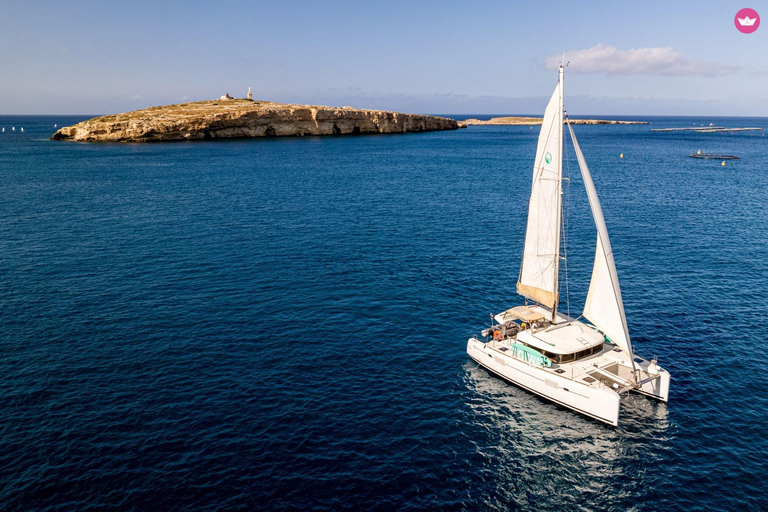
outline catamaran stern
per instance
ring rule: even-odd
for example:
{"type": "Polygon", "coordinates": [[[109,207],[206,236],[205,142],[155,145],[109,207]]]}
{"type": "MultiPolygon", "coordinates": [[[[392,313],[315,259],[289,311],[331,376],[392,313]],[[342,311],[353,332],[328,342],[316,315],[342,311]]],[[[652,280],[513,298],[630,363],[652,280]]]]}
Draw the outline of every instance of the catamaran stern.
{"type": "Polygon", "coordinates": [[[648,365],[644,364],[639,365],[638,371],[639,379],[636,387],[632,391],[639,393],[666,403],[668,399],[671,378],[669,372],[657,365],[655,361],[648,362],[644,361],[648,365]]]}

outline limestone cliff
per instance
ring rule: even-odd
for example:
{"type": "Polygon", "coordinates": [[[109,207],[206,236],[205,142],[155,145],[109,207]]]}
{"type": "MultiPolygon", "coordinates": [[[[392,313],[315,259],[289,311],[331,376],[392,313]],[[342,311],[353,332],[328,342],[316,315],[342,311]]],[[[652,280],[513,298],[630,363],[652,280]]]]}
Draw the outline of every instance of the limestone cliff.
{"type": "Polygon", "coordinates": [[[53,140],[64,140],[90,142],[142,142],[231,138],[359,134],[399,133],[457,129],[461,126],[453,119],[432,116],[360,109],[286,104],[240,99],[224,99],[155,107],[121,114],[98,117],[67,127],[62,128],[53,135],[53,140]]]}

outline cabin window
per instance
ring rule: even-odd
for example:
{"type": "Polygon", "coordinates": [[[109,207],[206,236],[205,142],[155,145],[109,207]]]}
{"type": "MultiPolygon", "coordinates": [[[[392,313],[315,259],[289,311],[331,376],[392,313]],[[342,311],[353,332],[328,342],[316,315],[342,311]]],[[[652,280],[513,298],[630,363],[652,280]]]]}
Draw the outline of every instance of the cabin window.
{"type": "Polygon", "coordinates": [[[570,362],[581,359],[590,355],[600,352],[603,348],[603,344],[575,353],[558,355],[557,356],[546,354],[548,357],[552,357],[556,358],[556,362],[561,363],[565,363],[570,362]]]}

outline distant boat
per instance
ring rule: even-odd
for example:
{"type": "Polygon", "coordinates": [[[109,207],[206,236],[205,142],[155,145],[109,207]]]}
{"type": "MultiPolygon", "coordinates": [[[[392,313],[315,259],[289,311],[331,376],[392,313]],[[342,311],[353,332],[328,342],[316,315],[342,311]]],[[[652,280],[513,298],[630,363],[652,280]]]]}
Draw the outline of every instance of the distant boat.
{"type": "Polygon", "coordinates": [[[12,131],[15,131],[15,127],[16,126],[12,127],[12,131]]]}
{"type": "Polygon", "coordinates": [[[699,151],[695,154],[690,154],[689,157],[701,159],[729,160],[739,159],[740,157],[735,155],[719,154],[714,154],[702,153],[699,151]]]}
{"type": "Polygon", "coordinates": [[[559,83],[545,110],[536,152],[521,269],[517,283],[517,293],[526,299],[526,303],[492,316],[492,326],[481,333],[483,339],[474,336],[468,340],[467,351],[471,358],[490,372],[533,393],[577,412],[614,426],[618,425],[621,400],[631,391],[667,402],[671,375],[654,360],[648,360],[635,354],[631,344],[613,255],[603,214],[591,176],[563,107],[563,66],[559,67],[559,83]],[[597,233],[592,276],[582,315],[573,319],[559,310],[562,218],[562,162],[564,135],[564,117],[580,168],[597,233]]]}
{"type": "Polygon", "coordinates": [[[2,131],[3,132],[5,132],[5,128],[3,126],[2,131]]]}
{"type": "Polygon", "coordinates": [[[21,126],[20,131],[23,132],[24,130],[23,126],[22,128],[21,126]]]}
{"type": "Polygon", "coordinates": [[[54,124],[54,128],[58,127],[57,126],[57,124],[54,124]]]}

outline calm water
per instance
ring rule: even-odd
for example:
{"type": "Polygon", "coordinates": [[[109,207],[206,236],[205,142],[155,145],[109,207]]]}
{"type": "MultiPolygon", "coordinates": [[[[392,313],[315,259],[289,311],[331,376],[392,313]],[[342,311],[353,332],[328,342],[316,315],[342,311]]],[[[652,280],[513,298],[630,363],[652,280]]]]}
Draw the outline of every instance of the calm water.
{"type": "MultiPolygon", "coordinates": [[[[474,127],[456,132],[338,138],[308,138],[149,145],[84,145],[47,141],[54,127],[76,122],[77,118],[0,117],[0,146],[0,508],[11,510],[650,510],[755,510],[768,508],[768,406],[765,347],[768,232],[768,144],[762,134],[655,134],[646,126],[575,127],[603,202],[636,351],[656,356],[674,377],[668,406],[632,395],[624,404],[619,428],[610,428],[550,404],[486,374],[465,355],[466,339],[486,326],[490,313],[522,303],[515,293],[537,130],[526,127],[474,127]],[[742,156],[726,164],[687,158],[698,150],[742,156]]],[[[574,155],[570,153],[568,289],[572,314],[581,310],[591,271],[595,234],[574,155]]],[[[684,126],[695,122],[768,128],[767,119],[653,119],[655,127],[684,126]]]]}

